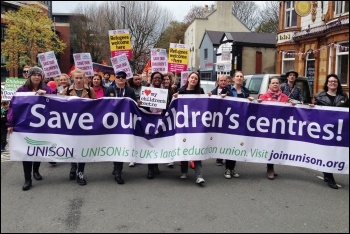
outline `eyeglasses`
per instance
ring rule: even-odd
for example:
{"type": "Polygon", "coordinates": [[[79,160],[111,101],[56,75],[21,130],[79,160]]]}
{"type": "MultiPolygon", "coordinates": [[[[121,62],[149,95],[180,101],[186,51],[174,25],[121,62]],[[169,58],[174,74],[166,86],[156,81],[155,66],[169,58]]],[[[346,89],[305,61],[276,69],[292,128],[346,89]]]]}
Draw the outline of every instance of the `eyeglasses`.
{"type": "Polygon", "coordinates": [[[126,79],[126,77],[120,76],[116,76],[117,79],[123,78],[121,79],[126,79]]]}
{"type": "Polygon", "coordinates": [[[28,70],[23,70],[23,73],[28,73],[30,71],[28,70]]]}
{"type": "Polygon", "coordinates": [[[336,80],[329,80],[328,83],[338,83],[338,81],[336,80]]]}

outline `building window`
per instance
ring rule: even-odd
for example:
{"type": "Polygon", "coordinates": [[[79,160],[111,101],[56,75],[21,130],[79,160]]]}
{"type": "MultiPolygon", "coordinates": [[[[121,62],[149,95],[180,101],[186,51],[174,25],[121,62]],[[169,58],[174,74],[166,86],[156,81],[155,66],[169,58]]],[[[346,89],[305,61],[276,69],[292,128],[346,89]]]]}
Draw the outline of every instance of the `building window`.
{"type": "Polygon", "coordinates": [[[295,56],[295,52],[293,51],[285,51],[283,52],[282,63],[282,73],[285,73],[289,71],[290,70],[294,70],[295,56]]]}
{"type": "Polygon", "coordinates": [[[7,60],[7,57],[2,55],[1,56],[1,66],[4,66],[7,60]]]}
{"type": "Polygon", "coordinates": [[[5,14],[7,10],[6,7],[7,6],[1,5],[1,14],[5,14]]]}
{"type": "Polygon", "coordinates": [[[200,76],[201,76],[200,79],[203,80],[209,80],[210,82],[211,78],[211,73],[202,73],[201,71],[200,76]]]}
{"type": "Polygon", "coordinates": [[[285,28],[288,28],[297,26],[297,15],[294,9],[294,1],[286,1],[285,4],[285,28]]]}
{"type": "Polygon", "coordinates": [[[5,33],[6,25],[5,24],[1,24],[1,41],[3,42],[5,39],[5,33]]]}
{"type": "Polygon", "coordinates": [[[349,12],[349,2],[347,1],[335,1],[335,7],[334,11],[335,15],[338,15],[343,14],[349,12]]]}
{"type": "Polygon", "coordinates": [[[311,89],[312,91],[314,86],[314,82],[315,64],[315,58],[314,54],[312,50],[309,50],[307,53],[305,68],[305,76],[306,76],[309,83],[311,87],[311,89]]]}
{"type": "Polygon", "coordinates": [[[204,49],[204,59],[207,59],[208,57],[208,49],[204,49]]]}
{"type": "Polygon", "coordinates": [[[336,54],[336,71],[335,71],[339,78],[342,86],[348,86],[349,70],[349,52],[348,50],[349,46],[349,42],[342,42],[344,43],[339,43],[339,46],[337,47],[336,54]]]}

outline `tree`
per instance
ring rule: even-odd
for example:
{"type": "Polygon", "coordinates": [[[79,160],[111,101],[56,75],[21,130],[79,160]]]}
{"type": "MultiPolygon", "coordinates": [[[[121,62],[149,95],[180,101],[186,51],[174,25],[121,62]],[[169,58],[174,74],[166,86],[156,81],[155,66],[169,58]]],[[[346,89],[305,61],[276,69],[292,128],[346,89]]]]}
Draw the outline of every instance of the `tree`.
{"type": "Polygon", "coordinates": [[[184,18],[184,23],[185,23],[189,25],[195,18],[203,18],[206,14],[205,7],[203,7],[199,5],[192,5],[189,11],[185,17],[184,18]]]}
{"type": "Polygon", "coordinates": [[[264,6],[261,11],[261,22],[257,27],[255,30],[256,32],[269,33],[276,33],[278,29],[279,15],[279,2],[277,1],[265,1],[264,6]]]}
{"type": "Polygon", "coordinates": [[[233,13],[249,30],[253,30],[260,21],[259,15],[260,13],[259,9],[256,3],[252,1],[233,1],[233,8],[232,6],[233,13]]]}
{"type": "Polygon", "coordinates": [[[157,48],[164,48],[168,50],[170,45],[170,43],[179,43],[184,42],[184,33],[189,25],[190,24],[176,21],[172,21],[166,30],[163,32],[155,46],[157,48]]]}
{"type": "MultiPolygon", "coordinates": [[[[139,72],[138,68],[140,64],[146,63],[149,56],[150,50],[158,42],[160,37],[169,24],[173,17],[169,10],[161,7],[155,1],[105,1],[96,6],[97,5],[91,5],[85,8],[81,7],[75,10],[86,17],[88,23],[85,28],[86,34],[76,33],[76,41],[79,43],[84,42],[91,47],[91,43],[87,43],[87,40],[94,41],[92,38],[87,38],[91,35],[96,35],[93,37],[97,38],[96,43],[100,43],[101,52],[101,56],[107,60],[110,65],[109,37],[108,34],[108,30],[122,29],[123,27],[124,14],[122,4],[125,8],[125,21],[126,29],[129,29],[133,46],[133,57],[129,62],[133,71],[139,72]]],[[[71,31],[75,31],[73,27],[71,31]]],[[[78,25],[77,27],[82,27],[78,25]]]]}
{"type": "Polygon", "coordinates": [[[18,11],[9,11],[5,13],[5,19],[8,26],[5,31],[5,40],[1,44],[1,51],[2,55],[8,57],[5,65],[6,69],[17,69],[26,64],[33,66],[37,65],[37,57],[38,53],[53,51],[57,54],[62,52],[66,46],[57,36],[52,29],[53,23],[51,19],[37,6],[32,5],[31,7],[26,6],[20,7],[18,11]]]}

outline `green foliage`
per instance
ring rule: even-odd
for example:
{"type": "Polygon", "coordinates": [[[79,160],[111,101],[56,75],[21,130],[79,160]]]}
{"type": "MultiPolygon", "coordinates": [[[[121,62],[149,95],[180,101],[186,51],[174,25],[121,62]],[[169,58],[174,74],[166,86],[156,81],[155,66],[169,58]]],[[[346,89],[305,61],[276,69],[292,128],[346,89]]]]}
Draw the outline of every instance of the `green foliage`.
{"type": "Polygon", "coordinates": [[[8,11],[5,15],[5,20],[8,25],[5,31],[5,40],[1,44],[1,51],[2,55],[7,57],[5,68],[9,69],[14,68],[16,69],[26,64],[32,66],[37,65],[37,55],[44,52],[53,51],[56,53],[62,53],[66,46],[64,42],[60,40],[52,29],[53,24],[52,20],[38,7],[33,5],[29,7],[25,6],[21,7],[18,11],[8,11]]]}
{"type": "Polygon", "coordinates": [[[176,21],[171,21],[170,24],[166,29],[161,35],[157,43],[155,44],[155,48],[163,48],[167,49],[168,52],[170,44],[171,43],[178,43],[183,44],[184,42],[184,38],[185,32],[187,28],[189,25],[189,23],[184,23],[176,21]]]}
{"type": "Polygon", "coordinates": [[[265,21],[261,22],[259,26],[257,27],[255,31],[261,33],[275,33],[277,32],[278,22],[278,21],[272,19],[268,21],[265,21]]]}
{"type": "Polygon", "coordinates": [[[255,29],[255,32],[266,33],[276,33],[278,29],[279,17],[279,2],[277,1],[265,1],[262,8],[261,7],[260,21],[255,29]]]}

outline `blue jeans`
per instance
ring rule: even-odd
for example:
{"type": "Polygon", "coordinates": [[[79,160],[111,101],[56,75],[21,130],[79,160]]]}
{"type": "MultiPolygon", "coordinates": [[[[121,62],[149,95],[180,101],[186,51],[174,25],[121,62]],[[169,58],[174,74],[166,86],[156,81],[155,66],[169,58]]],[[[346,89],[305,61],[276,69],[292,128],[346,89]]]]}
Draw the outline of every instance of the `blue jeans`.
{"type": "MultiPolygon", "coordinates": [[[[194,161],[195,170],[195,174],[197,178],[203,178],[202,171],[202,162],[200,161],[194,161]]],[[[181,161],[181,172],[184,173],[188,173],[188,161],[181,161]]]]}

